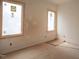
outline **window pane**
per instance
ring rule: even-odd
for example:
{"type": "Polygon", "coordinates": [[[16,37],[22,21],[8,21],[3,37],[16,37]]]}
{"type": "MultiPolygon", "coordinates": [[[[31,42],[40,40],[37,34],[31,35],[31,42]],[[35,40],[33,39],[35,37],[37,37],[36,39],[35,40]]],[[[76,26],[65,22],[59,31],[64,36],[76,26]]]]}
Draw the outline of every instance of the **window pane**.
{"type": "Polygon", "coordinates": [[[54,30],[54,26],[55,14],[54,12],[48,11],[48,31],[53,31],[54,30]]]}
{"type": "Polygon", "coordinates": [[[21,23],[22,19],[22,13],[21,15],[22,11],[22,6],[20,5],[15,4],[6,2],[3,2],[3,14],[2,27],[2,35],[7,35],[20,34],[22,33],[21,29],[21,25],[22,21],[21,23]]]}

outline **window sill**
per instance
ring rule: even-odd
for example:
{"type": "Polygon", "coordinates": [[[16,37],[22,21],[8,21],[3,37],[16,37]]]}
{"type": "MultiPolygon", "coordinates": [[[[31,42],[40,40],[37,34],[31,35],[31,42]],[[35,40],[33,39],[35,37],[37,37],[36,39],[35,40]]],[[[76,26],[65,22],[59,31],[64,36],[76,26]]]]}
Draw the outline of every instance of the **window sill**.
{"type": "Polygon", "coordinates": [[[23,34],[14,34],[16,35],[12,35],[0,36],[0,39],[12,38],[24,36],[23,34]]]}

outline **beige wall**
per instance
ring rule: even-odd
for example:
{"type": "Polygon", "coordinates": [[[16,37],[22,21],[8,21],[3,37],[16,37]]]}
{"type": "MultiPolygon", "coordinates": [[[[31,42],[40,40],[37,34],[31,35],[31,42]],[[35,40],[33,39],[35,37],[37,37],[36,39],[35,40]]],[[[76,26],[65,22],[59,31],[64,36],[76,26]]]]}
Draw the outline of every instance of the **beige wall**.
{"type": "Polygon", "coordinates": [[[24,36],[13,37],[9,38],[1,39],[0,42],[0,53],[3,53],[1,54],[13,51],[24,48],[29,46],[43,42],[49,41],[50,40],[54,40],[52,39],[56,38],[56,31],[52,32],[48,32],[47,29],[47,12],[48,10],[52,10],[56,12],[56,8],[57,10],[56,5],[54,5],[48,2],[41,0],[26,0],[24,1],[25,5],[25,11],[23,12],[25,12],[24,27],[24,36]],[[10,45],[10,41],[13,45],[11,47],[10,45]]]}
{"type": "Polygon", "coordinates": [[[58,33],[61,37],[65,37],[66,41],[71,43],[78,44],[79,46],[79,0],[75,0],[61,5],[60,5],[58,9],[58,33]]]}

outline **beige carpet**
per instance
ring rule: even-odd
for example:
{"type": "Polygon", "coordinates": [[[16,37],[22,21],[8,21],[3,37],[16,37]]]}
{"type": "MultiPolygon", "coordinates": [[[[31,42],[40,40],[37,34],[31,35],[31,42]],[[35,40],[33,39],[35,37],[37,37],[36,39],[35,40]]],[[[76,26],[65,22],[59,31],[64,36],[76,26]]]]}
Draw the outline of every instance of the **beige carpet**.
{"type": "Polygon", "coordinates": [[[47,42],[47,43],[52,45],[57,46],[65,42],[65,40],[61,40],[57,39],[52,41],[47,42]]]}
{"type": "Polygon", "coordinates": [[[46,42],[49,44],[55,46],[65,47],[75,49],[79,50],[79,46],[71,43],[69,42],[64,41],[66,40],[53,40],[55,41],[46,42]]]}
{"type": "Polygon", "coordinates": [[[74,49],[79,50],[79,46],[78,45],[74,45],[74,44],[67,42],[65,42],[61,44],[58,46],[63,47],[70,48],[74,49]]]}
{"type": "MultiPolygon", "coordinates": [[[[45,43],[31,47],[18,51],[11,53],[7,54],[5,58],[2,59],[79,59],[79,50],[74,49],[65,47],[58,46],[54,46],[47,43],[45,43]]],[[[63,45],[64,45],[64,44],[63,43],[63,45]]]]}

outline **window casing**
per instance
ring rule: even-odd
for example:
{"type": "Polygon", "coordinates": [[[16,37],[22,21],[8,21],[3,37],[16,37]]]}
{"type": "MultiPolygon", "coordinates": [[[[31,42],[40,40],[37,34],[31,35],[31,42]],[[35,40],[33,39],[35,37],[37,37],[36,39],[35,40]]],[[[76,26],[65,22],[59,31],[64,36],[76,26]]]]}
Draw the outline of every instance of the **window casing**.
{"type": "Polygon", "coordinates": [[[54,31],[55,29],[55,12],[49,11],[48,12],[48,31],[54,31]]]}
{"type": "Polygon", "coordinates": [[[7,2],[3,1],[2,6],[3,6],[2,9],[2,32],[1,36],[11,36],[22,35],[23,33],[23,5],[21,4],[11,2],[7,2]]]}

